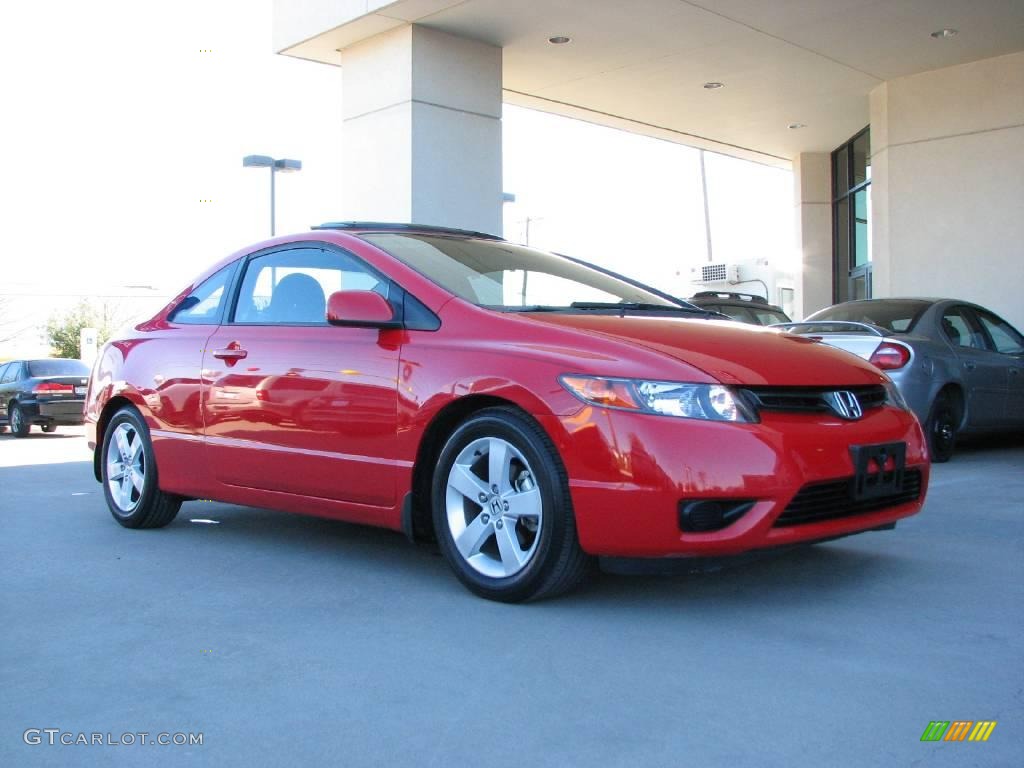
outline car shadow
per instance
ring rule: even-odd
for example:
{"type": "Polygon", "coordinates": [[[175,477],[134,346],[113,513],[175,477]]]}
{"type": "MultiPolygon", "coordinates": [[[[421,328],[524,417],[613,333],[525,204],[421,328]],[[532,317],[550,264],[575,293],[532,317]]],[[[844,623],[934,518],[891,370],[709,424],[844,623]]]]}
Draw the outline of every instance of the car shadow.
{"type": "MultiPolygon", "coordinates": [[[[701,610],[734,610],[736,606],[768,601],[775,605],[829,602],[837,592],[890,587],[895,580],[915,569],[912,560],[834,542],[764,554],[753,560],[742,558],[717,560],[713,569],[678,575],[635,576],[606,573],[595,567],[586,583],[565,597],[533,604],[559,606],[575,602],[592,607],[603,603],[620,607],[625,602],[638,605],[700,606],[701,610]]],[[[398,532],[332,520],[209,502],[186,503],[174,523],[165,530],[168,535],[218,539],[216,546],[262,555],[295,558],[295,567],[314,568],[318,577],[347,579],[353,569],[368,568],[395,581],[394,588],[425,590],[478,600],[460,586],[434,544],[412,545],[398,532]],[[193,521],[216,520],[216,525],[193,521]]]]}
{"type": "Polygon", "coordinates": [[[1005,451],[1009,449],[1019,449],[1024,448],[1024,432],[1020,433],[1000,433],[981,436],[971,436],[958,438],[955,453],[952,461],[956,461],[958,456],[976,456],[980,457],[990,454],[1005,451]]]}

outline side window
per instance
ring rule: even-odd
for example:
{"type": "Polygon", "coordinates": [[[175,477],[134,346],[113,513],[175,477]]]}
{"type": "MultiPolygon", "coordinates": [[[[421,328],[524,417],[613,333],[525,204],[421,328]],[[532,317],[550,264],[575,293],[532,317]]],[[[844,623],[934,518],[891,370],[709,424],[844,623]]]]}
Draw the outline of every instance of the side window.
{"type": "Polygon", "coordinates": [[[21,379],[22,363],[18,361],[14,361],[9,364],[4,373],[0,383],[11,383],[21,379]]]}
{"type": "Polygon", "coordinates": [[[996,351],[1005,354],[1016,355],[1024,353],[1024,338],[1010,324],[998,317],[987,312],[977,311],[977,316],[994,344],[996,351]]]}
{"type": "Polygon", "coordinates": [[[9,366],[10,365],[6,363],[2,363],[0,366],[0,384],[4,383],[5,377],[6,372],[9,366]]]}
{"type": "Polygon", "coordinates": [[[314,248],[302,248],[273,252],[251,259],[247,264],[233,318],[234,323],[271,324],[326,324],[326,299],[331,293],[342,290],[372,290],[387,298],[390,285],[386,279],[377,275],[354,257],[338,251],[314,248]]]}
{"type": "Polygon", "coordinates": [[[171,322],[186,324],[217,324],[220,319],[220,314],[224,299],[236,267],[236,263],[232,263],[208,278],[195,289],[189,296],[185,298],[169,318],[171,322]]]}
{"type": "Polygon", "coordinates": [[[955,346],[979,349],[985,349],[986,345],[982,334],[974,319],[962,308],[951,308],[944,313],[941,322],[942,330],[947,339],[955,346]]]}

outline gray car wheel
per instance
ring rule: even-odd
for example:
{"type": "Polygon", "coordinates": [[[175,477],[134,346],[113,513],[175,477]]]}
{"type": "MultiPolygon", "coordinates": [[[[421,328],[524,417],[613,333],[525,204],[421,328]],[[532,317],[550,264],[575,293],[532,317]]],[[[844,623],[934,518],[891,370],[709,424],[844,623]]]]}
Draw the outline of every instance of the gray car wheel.
{"type": "Polygon", "coordinates": [[[932,461],[936,463],[944,463],[949,461],[954,453],[959,422],[955,408],[949,396],[941,392],[932,406],[926,426],[926,430],[930,453],[932,461]]]}

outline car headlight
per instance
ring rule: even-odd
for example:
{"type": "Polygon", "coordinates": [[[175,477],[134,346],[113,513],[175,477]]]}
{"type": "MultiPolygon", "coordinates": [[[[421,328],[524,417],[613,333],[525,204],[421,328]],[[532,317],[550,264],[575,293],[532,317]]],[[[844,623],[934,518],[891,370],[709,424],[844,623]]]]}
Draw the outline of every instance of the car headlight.
{"type": "Polygon", "coordinates": [[[567,390],[585,403],[601,407],[622,409],[685,418],[733,422],[757,422],[756,413],[735,389],[719,384],[700,384],[566,375],[560,378],[560,382],[567,390]]]}
{"type": "Polygon", "coordinates": [[[889,380],[884,383],[887,395],[886,403],[905,411],[910,411],[909,406],[896,385],[893,381],[889,380]]]}

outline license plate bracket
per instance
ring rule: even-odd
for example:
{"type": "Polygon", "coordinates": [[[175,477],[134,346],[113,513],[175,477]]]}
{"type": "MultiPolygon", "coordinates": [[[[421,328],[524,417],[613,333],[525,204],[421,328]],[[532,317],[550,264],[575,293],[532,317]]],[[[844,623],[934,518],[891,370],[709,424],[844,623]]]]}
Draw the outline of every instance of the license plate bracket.
{"type": "Polygon", "coordinates": [[[851,446],[850,450],[855,473],[853,478],[851,492],[853,499],[857,501],[894,495],[902,491],[906,457],[906,442],[893,442],[882,444],[851,446]]]}

